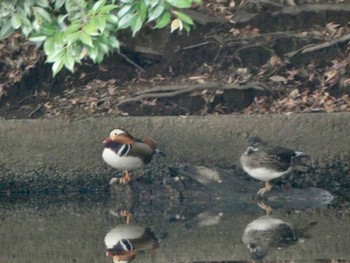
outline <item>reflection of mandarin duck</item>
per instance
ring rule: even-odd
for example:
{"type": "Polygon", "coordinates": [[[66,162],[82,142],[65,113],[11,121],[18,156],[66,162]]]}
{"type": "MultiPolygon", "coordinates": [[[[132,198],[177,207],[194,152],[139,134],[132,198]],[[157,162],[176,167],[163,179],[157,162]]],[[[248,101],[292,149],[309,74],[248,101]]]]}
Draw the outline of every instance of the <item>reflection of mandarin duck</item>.
{"type": "Polygon", "coordinates": [[[265,187],[259,190],[257,194],[262,195],[267,192],[271,190],[272,186],[269,182],[271,180],[282,176],[292,171],[293,167],[293,162],[295,158],[307,156],[304,153],[285,148],[280,147],[276,146],[271,146],[267,144],[257,137],[253,137],[249,139],[249,145],[246,151],[242,155],[240,159],[243,169],[246,172],[251,176],[259,180],[266,182],[265,187]]]}
{"type": "MultiPolygon", "coordinates": [[[[156,148],[156,144],[154,140],[148,137],[143,140],[136,139],[126,131],[119,129],[115,129],[110,132],[109,137],[104,140],[104,149],[102,155],[105,162],[115,168],[120,169],[125,171],[124,176],[120,180],[121,183],[126,183],[130,182],[131,178],[129,174],[128,170],[137,168],[142,167],[147,164],[151,161],[152,157],[155,153],[162,153],[156,148]]],[[[115,180],[115,177],[111,181],[112,184],[115,180]]]]}
{"type": "Polygon", "coordinates": [[[299,240],[295,235],[293,227],[288,223],[280,219],[268,215],[257,218],[250,223],[249,223],[245,229],[243,233],[242,239],[243,243],[247,245],[251,253],[252,259],[257,260],[261,260],[267,255],[269,248],[279,248],[289,246],[294,244],[299,240]]]}
{"type": "Polygon", "coordinates": [[[129,262],[134,259],[134,258],[138,252],[147,250],[152,249],[156,249],[158,246],[158,242],[154,234],[149,230],[137,225],[129,224],[121,224],[112,229],[105,237],[104,241],[107,248],[106,255],[113,258],[113,262],[129,262]]]}

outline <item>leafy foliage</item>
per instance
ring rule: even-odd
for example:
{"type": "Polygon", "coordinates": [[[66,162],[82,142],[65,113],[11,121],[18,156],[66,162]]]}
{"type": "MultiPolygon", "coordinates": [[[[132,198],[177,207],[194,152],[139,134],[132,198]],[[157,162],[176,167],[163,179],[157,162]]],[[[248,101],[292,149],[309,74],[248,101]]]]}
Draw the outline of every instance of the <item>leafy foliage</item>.
{"type": "Polygon", "coordinates": [[[72,72],[76,63],[80,63],[84,58],[89,57],[96,63],[100,63],[106,55],[114,49],[119,49],[120,42],[116,36],[116,31],[130,29],[133,36],[140,30],[145,23],[151,23],[154,28],[163,28],[171,22],[171,31],[184,29],[188,32],[193,24],[192,18],[178,10],[191,7],[195,2],[199,4],[200,0],[125,0],[115,1],[101,0],[97,1],[89,0],[2,0],[0,4],[0,40],[9,37],[15,30],[19,30],[25,37],[39,46],[43,44],[43,48],[46,55],[48,63],[53,63],[52,70],[55,76],[64,66],[72,72]]]}

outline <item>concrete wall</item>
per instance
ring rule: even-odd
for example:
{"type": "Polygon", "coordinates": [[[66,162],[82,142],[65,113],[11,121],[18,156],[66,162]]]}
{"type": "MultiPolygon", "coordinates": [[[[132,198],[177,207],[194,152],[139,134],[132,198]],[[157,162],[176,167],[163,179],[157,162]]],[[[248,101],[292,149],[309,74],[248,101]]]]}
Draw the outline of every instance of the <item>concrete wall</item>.
{"type": "Polygon", "coordinates": [[[136,137],[151,136],[157,140],[160,148],[168,154],[167,162],[183,161],[202,164],[208,163],[229,166],[233,164],[238,164],[239,157],[246,147],[247,138],[252,135],[259,135],[264,139],[273,143],[307,152],[315,162],[331,162],[335,159],[349,160],[350,152],[350,145],[348,141],[350,133],[350,113],[335,113],[331,114],[316,113],[310,114],[274,115],[243,115],[172,117],[135,117],[93,118],[72,121],[64,120],[0,120],[0,164],[11,170],[22,170],[35,169],[39,167],[55,167],[59,172],[74,169],[82,171],[99,171],[102,167],[106,167],[101,158],[101,153],[103,148],[102,141],[108,135],[110,130],[116,127],[123,127],[136,137]]]}

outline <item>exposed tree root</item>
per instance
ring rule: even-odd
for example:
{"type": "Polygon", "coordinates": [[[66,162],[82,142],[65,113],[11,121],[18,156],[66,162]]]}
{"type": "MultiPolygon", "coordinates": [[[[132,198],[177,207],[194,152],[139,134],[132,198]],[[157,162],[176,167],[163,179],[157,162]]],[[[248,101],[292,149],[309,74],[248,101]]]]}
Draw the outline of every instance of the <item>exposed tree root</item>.
{"type": "Polygon", "coordinates": [[[224,84],[217,82],[209,82],[207,83],[203,83],[191,85],[186,85],[162,86],[156,87],[136,93],[137,96],[124,99],[117,104],[117,106],[127,103],[131,102],[140,101],[144,99],[150,99],[166,97],[171,97],[194,91],[194,90],[215,89],[222,90],[235,89],[239,90],[254,89],[263,91],[268,89],[263,83],[257,82],[253,82],[247,83],[243,85],[233,84],[224,84]]]}

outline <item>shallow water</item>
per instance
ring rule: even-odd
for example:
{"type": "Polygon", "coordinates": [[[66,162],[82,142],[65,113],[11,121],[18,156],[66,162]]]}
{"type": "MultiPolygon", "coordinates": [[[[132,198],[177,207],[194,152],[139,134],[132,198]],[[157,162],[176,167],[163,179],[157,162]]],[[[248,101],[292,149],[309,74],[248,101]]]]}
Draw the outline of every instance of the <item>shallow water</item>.
{"type": "MultiPolygon", "coordinates": [[[[296,261],[333,260],[350,260],[350,210],[347,204],[337,202],[338,198],[329,196],[326,191],[312,188],[303,190],[295,189],[285,190],[276,188],[267,199],[258,199],[254,197],[254,191],[228,192],[226,183],[215,188],[211,185],[214,189],[204,188],[195,193],[183,194],[180,199],[174,195],[169,196],[156,194],[152,197],[139,191],[130,195],[130,188],[126,186],[118,186],[113,190],[90,193],[71,193],[64,195],[4,195],[0,197],[0,262],[12,263],[23,262],[113,262],[112,257],[106,255],[105,237],[109,234],[109,243],[123,240],[124,244],[128,241],[130,233],[134,234],[149,229],[144,240],[134,245],[133,262],[225,262],[246,261],[254,259],[261,259],[272,261],[292,260],[296,261]],[[126,224],[125,209],[132,213],[130,224],[126,224]],[[269,216],[262,207],[271,206],[273,210],[269,216]],[[209,196],[208,191],[217,193],[209,196]]],[[[262,183],[257,182],[250,185],[255,188],[262,183]]],[[[144,182],[134,182],[135,186],[144,182]]]]}

